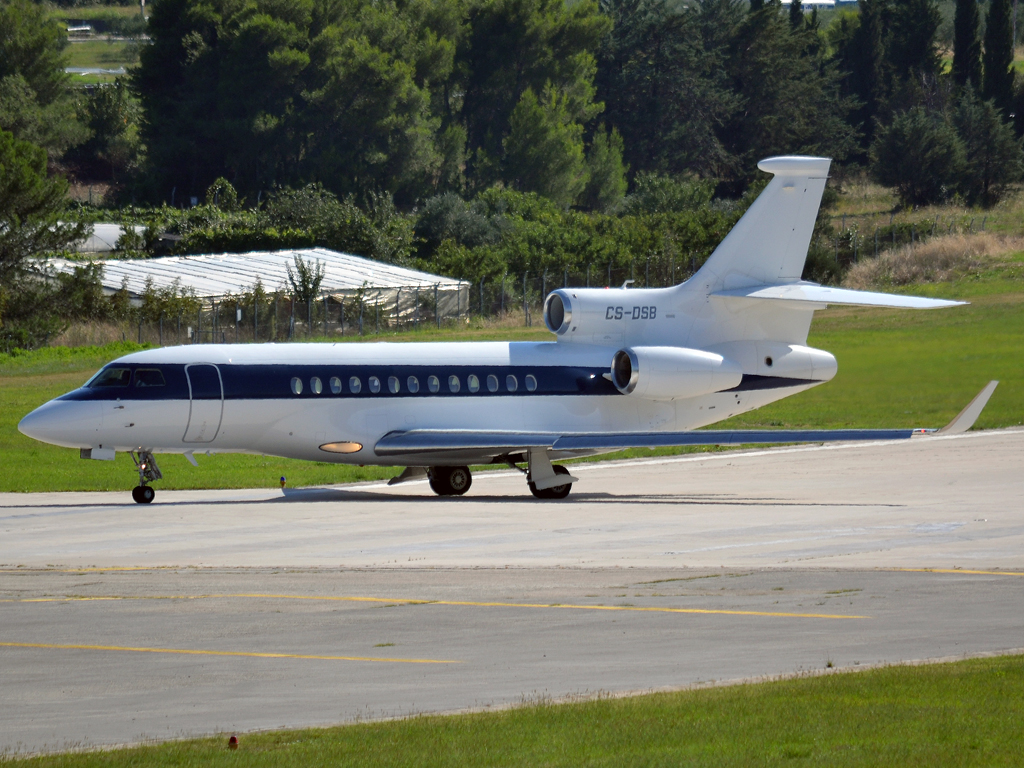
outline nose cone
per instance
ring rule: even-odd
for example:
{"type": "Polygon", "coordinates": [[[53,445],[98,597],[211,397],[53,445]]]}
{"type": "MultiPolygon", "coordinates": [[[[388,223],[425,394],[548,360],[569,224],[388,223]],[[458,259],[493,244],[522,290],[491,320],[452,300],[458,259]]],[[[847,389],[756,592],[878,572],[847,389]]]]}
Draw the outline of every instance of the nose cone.
{"type": "Polygon", "coordinates": [[[55,400],[47,403],[31,412],[20,421],[18,428],[22,434],[45,443],[67,447],[90,447],[101,427],[102,417],[101,403],[95,402],[69,401],[55,400]]]}

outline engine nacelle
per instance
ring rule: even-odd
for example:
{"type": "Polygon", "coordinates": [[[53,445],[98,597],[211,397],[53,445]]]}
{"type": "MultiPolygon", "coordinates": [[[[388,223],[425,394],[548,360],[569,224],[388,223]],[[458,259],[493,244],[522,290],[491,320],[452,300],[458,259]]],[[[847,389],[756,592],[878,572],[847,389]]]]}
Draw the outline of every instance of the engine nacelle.
{"type": "Polygon", "coordinates": [[[573,341],[612,345],[629,343],[630,339],[646,338],[664,327],[674,317],[670,289],[589,289],[570,288],[554,290],[546,299],[543,312],[544,321],[548,329],[557,335],[560,342],[573,341]]]}
{"type": "Polygon", "coordinates": [[[730,389],[740,384],[743,374],[742,368],[736,363],[717,354],[682,347],[631,347],[615,352],[611,367],[611,379],[616,388],[624,394],[652,400],[671,400],[695,397],[730,389]]]}

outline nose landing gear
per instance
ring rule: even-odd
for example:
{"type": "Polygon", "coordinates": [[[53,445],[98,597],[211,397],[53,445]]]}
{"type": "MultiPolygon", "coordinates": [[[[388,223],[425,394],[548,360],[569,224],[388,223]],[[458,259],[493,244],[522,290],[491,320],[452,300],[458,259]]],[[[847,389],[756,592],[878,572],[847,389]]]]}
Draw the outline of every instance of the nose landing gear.
{"type": "Polygon", "coordinates": [[[135,451],[129,452],[138,469],[139,475],[139,485],[132,489],[132,498],[136,503],[145,504],[151,503],[155,497],[155,491],[148,483],[163,478],[152,452],[140,448],[137,455],[135,451]]]}

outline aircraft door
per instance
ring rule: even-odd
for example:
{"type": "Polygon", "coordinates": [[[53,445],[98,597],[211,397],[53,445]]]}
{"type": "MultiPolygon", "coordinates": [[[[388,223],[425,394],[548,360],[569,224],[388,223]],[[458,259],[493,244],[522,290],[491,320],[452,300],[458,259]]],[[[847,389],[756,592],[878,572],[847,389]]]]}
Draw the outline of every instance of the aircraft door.
{"type": "Polygon", "coordinates": [[[185,367],[190,392],[190,406],[189,419],[182,442],[191,443],[208,443],[213,441],[217,435],[221,424],[223,408],[223,384],[218,368],[211,364],[193,364],[185,367]]]}

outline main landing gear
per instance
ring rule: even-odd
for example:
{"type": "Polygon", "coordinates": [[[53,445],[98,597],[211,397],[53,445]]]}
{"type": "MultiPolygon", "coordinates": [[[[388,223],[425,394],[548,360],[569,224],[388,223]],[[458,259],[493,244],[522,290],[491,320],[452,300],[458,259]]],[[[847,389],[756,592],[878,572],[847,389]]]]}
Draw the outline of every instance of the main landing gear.
{"type": "Polygon", "coordinates": [[[132,498],[136,503],[145,504],[151,503],[155,497],[155,491],[148,483],[163,478],[152,452],[140,448],[137,455],[135,451],[129,452],[138,469],[139,475],[139,485],[132,489],[132,498]]]}
{"type": "Polygon", "coordinates": [[[437,495],[441,496],[464,495],[472,485],[472,478],[469,468],[465,466],[455,467],[431,467],[428,471],[429,484],[437,495]]]}

